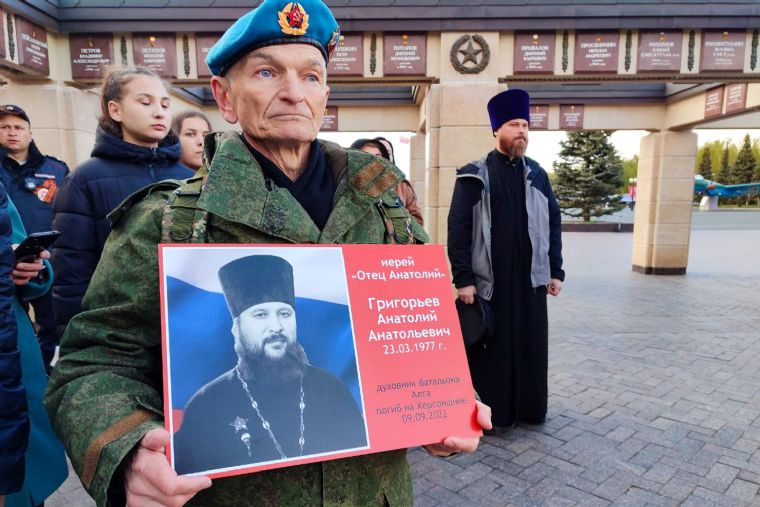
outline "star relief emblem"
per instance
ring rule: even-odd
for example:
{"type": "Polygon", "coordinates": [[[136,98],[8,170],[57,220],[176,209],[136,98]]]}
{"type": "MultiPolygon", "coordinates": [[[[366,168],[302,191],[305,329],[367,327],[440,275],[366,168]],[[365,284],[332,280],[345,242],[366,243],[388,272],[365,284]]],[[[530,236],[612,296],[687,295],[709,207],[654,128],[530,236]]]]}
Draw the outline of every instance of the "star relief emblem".
{"type": "Polygon", "coordinates": [[[236,433],[238,433],[242,430],[246,430],[247,432],[247,423],[248,419],[240,418],[242,417],[237,416],[230,424],[234,429],[236,433]]]}
{"type": "Polygon", "coordinates": [[[477,74],[481,72],[488,66],[490,59],[490,48],[485,38],[481,35],[477,34],[471,35],[463,35],[456,40],[451,47],[450,52],[450,61],[454,69],[461,74],[477,74]]]}
{"type": "Polygon", "coordinates": [[[471,62],[476,65],[478,64],[477,57],[481,52],[482,54],[482,49],[475,49],[473,44],[472,39],[469,39],[466,49],[460,49],[459,52],[463,55],[462,64],[466,64],[467,62],[471,62]]]}

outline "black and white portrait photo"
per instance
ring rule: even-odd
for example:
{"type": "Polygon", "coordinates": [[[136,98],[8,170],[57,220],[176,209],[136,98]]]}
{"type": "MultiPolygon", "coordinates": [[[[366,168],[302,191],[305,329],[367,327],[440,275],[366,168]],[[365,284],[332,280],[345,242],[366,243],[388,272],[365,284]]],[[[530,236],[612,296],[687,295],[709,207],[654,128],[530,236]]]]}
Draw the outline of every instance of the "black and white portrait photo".
{"type": "Polygon", "coordinates": [[[367,447],[368,443],[359,390],[348,387],[357,376],[354,344],[345,340],[346,331],[352,336],[339,248],[216,248],[164,249],[169,326],[167,336],[172,384],[173,465],[179,474],[205,473],[367,447]],[[193,321],[193,310],[204,306],[203,315],[219,315],[213,323],[193,321]],[[227,318],[204,309],[210,304],[224,304],[227,318]],[[193,330],[171,325],[184,319],[193,322],[193,330]],[[317,362],[310,352],[319,349],[329,349],[315,354],[327,358],[317,362]],[[343,296],[318,294],[322,289],[339,293],[342,286],[343,296]],[[216,284],[207,281],[213,274],[216,284]],[[300,291],[306,284],[312,289],[300,291]]]}

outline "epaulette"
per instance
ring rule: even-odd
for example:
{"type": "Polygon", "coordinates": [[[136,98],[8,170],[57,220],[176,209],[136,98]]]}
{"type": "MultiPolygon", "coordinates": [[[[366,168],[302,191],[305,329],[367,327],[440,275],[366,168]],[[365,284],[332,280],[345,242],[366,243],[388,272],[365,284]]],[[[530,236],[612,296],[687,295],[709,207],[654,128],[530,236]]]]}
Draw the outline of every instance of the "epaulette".
{"type": "Polygon", "coordinates": [[[43,155],[46,160],[60,163],[63,167],[68,169],[68,166],[66,162],[53,156],[49,155],[43,155]]]}
{"type": "Polygon", "coordinates": [[[144,187],[130,195],[113,210],[107,216],[113,228],[120,220],[134,205],[150,196],[154,191],[173,190],[177,189],[183,184],[183,180],[165,180],[144,187]]]}
{"type": "Polygon", "coordinates": [[[364,191],[364,192],[372,197],[378,197],[396,185],[403,179],[401,175],[394,170],[390,163],[384,163],[378,157],[366,164],[353,176],[351,182],[353,186],[364,191]]]}

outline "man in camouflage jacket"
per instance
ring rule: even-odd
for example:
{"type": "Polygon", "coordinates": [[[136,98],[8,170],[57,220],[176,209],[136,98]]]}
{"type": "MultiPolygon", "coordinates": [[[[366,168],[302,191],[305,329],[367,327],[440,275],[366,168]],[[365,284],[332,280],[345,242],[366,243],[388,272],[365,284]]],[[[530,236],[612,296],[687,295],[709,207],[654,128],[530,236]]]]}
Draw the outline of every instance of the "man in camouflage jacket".
{"type": "MultiPolygon", "coordinates": [[[[207,136],[204,167],[188,182],[163,182],[137,193],[112,214],[113,230],[83,302],[83,311],[69,323],[61,345],[61,359],[51,379],[46,400],[52,420],[83,483],[99,505],[192,505],[207,506],[292,505],[297,506],[412,505],[412,489],[405,449],[214,480],[175,475],[162,451],[170,436],[163,426],[161,341],[157,249],[158,242],[255,243],[408,243],[428,241],[425,233],[402,206],[393,190],[404,175],[386,160],[315,140],[327,102],[326,62],[339,34],[334,18],[321,0],[265,0],[259,7],[236,22],[209,53],[213,92],[223,117],[230,123],[239,122],[243,132],[207,136]]],[[[476,449],[479,439],[451,437],[425,448],[435,456],[476,449]]],[[[490,427],[490,410],[479,404],[478,419],[483,427],[490,427]]]]}
{"type": "MultiPolygon", "coordinates": [[[[51,380],[46,401],[58,434],[62,437],[79,477],[99,505],[105,505],[109,486],[115,504],[120,492],[115,477],[123,460],[151,428],[163,428],[162,368],[157,244],[161,242],[165,206],[176,186],[166,182],[135,196],[113,213],[114,227],[85,299],[85,311],[70,322],[62,345],[60,361],[51,380]]],[[[209,213],[205,231],[207,243],[381,243],[388,240],[385,223],[375,204],[393,196],[392,189],[404,177],[395,167],[376,157],[327,143],[322,144],[330,164],[340,176],[339,191],[327,226],[320,232],[288,191],[275,187],[269,191],[258,164],[236,133],[227,133],[208,145],[210,161],[199,175],[207,177],[197,207],[209,213]]],[[[212,488],[203,491],[193,499],[192,505],[214,506],[255,505],[383,505],[412,505],[411,483],[404,450],[400,450],[215,480],[212,488]]],[[[412,219],[413,233],[420,241],[427,238],[412,219]]]]}

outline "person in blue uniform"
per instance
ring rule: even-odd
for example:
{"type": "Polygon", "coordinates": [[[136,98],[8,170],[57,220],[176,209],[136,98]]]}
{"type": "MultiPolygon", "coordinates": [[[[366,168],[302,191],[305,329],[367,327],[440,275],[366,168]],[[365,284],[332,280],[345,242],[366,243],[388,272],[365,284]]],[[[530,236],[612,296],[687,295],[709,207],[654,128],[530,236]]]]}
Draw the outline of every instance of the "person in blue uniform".
{"type": "Polygon", "coordinates": [[[180,429],[175,435],[175,467],[178,473],[191,473],[287,459],[367,446],[364,419],[347,386],[331,373],[310,364],[297,338],[293,267],[285,260],[276,256],[254,255],[241,258],[224,265],[219,271],[219,277],[233,321],[232,332],[238,361],[235,367],[201,388],[188,402],[180,429]]]}
{"type": "MultiPolygon", "coordinates": [[[[69,173],[69,168],[65,163],[53,157],[42,154],[33,140],[30,119],[27,113],[17,105],[0,105],[0,181],[5,187],[9,197],[18,209],[24,228],[28,234],[51,230],[53,217],[52,204],[64,179],[69,173]]],[[[48,371],[60,338],[56,325],[53,300],[50,292],[46,292],[39,297],[28,301],[34,310],[35,322],[38,327],[38,338],[44,362],[48,371]]]]}

